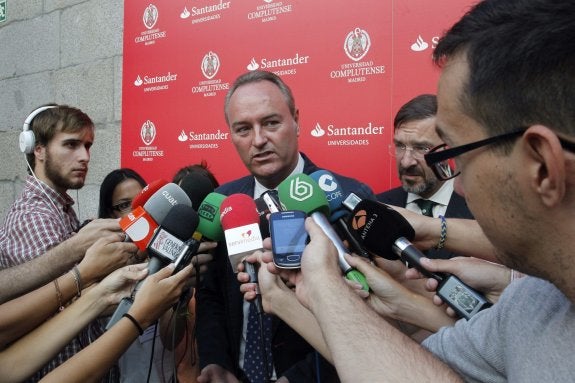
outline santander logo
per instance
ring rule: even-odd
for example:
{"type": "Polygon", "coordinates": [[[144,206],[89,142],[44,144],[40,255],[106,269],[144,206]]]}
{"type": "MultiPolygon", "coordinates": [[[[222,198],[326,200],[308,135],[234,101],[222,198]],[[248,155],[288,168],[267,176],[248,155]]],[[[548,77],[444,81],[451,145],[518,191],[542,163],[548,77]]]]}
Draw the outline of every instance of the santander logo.
{"type": "Polygon", "coordinates": [[[319,123],[317,123],[314,129],[311,131],[311,135],[316,138],[321,137],[325,135],[325,130],[321,127],[319,123]]]}
{"type": "Polygon", "coordinates": [[[417,38],[416,40],[411,46],[411,50],[416,52],[420,52],[426,50],[429,46],[429,44],[423,40],[423,38],[419,34],[417,38]]]}

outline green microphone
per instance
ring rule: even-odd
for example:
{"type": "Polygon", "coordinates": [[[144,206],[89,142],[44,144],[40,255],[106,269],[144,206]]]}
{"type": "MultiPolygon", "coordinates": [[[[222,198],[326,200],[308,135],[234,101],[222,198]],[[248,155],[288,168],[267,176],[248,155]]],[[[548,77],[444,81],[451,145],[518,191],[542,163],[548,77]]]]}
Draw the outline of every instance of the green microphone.
{"type": "Polygon", "coordinates": [[[283,182],[278,185],[278,193],[281,203],[285,206],[286,210],[301,210],[307,213],[331,240],[338,252],[338,264],[348,280],[356,281],[362,285],[363,290],[370,291],[365,277],[362,273],[350,266],[343,255],[349,252],[335,231],[326,217],[330,215],[329,204],[325,193],[320,187],[315,180],[305,174],[297,174],[286,178],[283,182]]]}
{"type": "Polygon", "coordinates": [[[198,232],[201,236],[198,240],[204,238],[214,241],[220,241],[224,240],[224,232],[223,232],[220,220],[220,207],[226,196],[222,194],[214,192],[211,192],[204,198],[197,211],[199,217],[199,221],[194,238],[198,232]]]}

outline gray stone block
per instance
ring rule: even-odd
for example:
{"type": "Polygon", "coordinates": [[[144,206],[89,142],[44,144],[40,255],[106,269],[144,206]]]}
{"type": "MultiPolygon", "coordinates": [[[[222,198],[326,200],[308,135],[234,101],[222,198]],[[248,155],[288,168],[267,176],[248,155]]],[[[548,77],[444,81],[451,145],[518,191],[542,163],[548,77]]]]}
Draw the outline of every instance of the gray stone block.
{"type": "Polygon", "coordinates": [[[58,12],[53,12],[22,22],[16,22],[8,25],[0,29],[0,45],[3,50],[0,56],[0,79],[10,78],[16,76],[40,72],[59,67],[60,61],[60,18],[58,12]]]}

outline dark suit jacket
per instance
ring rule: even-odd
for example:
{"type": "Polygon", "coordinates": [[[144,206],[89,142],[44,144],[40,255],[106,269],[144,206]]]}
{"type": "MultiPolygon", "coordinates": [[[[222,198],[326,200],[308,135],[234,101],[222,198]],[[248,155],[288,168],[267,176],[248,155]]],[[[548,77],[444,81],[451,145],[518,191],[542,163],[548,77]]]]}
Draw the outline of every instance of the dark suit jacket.
{"type": "MultiPolygon", "coordinates": [[[[454,192],[453,192],[446,210],[445,217],[448,218],[455,218],[472,219],[474,218],[468,208],[464,198],[454,192]]],[[[378,201],[386,204],[401,207],[406,207],[408,193],[400,187],[378,194],[377,197],[378,201]]],[[[435,250],[437,249],[431,249],[425,252],[429,258],[436,258],[447,259],[457,256],[459,255],[445,249],[435,250]]]]}
{"type": "MultiPolygon", "coordinates": [[[[214,256],[214,261],[209,265],[202,284],[197,293],[197,342],[201,368],[211,364],[218,364],[241,378],[245,377],[238,364],[242,334],[243,314],[243,297],[240,292],[238,282],[228,260],[225,242],[220,242],[214,256]]],[[[278,318],[274,318],[273,325],[272,351],[277,377],[286,376],[291,383],[316,381],[315,360],[316,356],[312,354],[313,348],[285,323],[278,318]]],[[[253,176],[247,176],[218,187],[217,192],[226,195],[237,193],[243,193],[253,197],[255,184],[253,176]]],[[[375,199],[375,195],[368,186],[350,178],[335,174],[345,193],[353,192],[363,198],[375,199]]],[[[337,381],[334,368],[322,359],[320,369],[323,382],[337,381]]],[[[309,174],[319,170],[302,152],[304,160],[304,173],[309,174]]]]}

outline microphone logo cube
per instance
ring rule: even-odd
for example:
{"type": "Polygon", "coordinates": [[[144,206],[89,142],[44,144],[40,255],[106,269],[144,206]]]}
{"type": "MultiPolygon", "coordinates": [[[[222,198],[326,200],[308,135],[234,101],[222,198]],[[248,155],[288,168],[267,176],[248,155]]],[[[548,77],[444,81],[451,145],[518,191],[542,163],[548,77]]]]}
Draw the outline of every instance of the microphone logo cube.
{"type": "Polygon", "coordinates": [[[338,185],[333,176],[329,174],[323,174],[318,180],[318,184],[323,191],[327,193],[335,191],[338,187],[338,185]]]}

